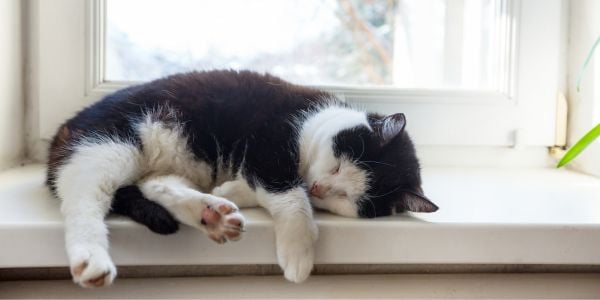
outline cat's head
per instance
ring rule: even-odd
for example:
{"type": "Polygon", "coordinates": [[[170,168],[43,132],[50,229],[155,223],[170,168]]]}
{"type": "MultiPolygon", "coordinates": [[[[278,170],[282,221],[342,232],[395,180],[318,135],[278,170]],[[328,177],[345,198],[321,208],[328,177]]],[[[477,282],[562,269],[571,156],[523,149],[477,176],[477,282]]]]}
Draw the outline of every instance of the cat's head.
{"type": "Polygon", "coordinates": [[[318,161],[310,165],[307,178],[308,189],[311,196],[311,201],[315,207],[346,216],[370,218],[390,215],[396,212],[408,211],[421,212],[434,212],[438,207],[425,197],[421,185],[420,168],[413,144],[405,130],[406,121],[403,113],[386,116],[367,114],[367,121],[357,126],[344,129],[334,134],[329,147],[324,147],[319,150],[318,161]]]}

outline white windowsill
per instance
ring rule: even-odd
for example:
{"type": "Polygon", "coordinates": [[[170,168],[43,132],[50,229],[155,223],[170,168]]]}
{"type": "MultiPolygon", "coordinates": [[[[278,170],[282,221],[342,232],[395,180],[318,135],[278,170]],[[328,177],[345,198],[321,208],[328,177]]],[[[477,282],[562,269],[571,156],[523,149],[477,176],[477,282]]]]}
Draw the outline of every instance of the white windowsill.
{"type": "MultiPolygon", "coordinates": [[[[441,207],[435,214],[404,215],[367,220],[350,219],[322,213],[317,214],[320,236],[316,249],[316,263],[325,264],[571,264],[600,265],[600,179],[567,171],[548,169],[511,169],[426,167],[424,171],[425,190],[428,196],[441,207]]],[[[145,228],[124,218],[109,216],[111,248],[110,252],[117,265],[199,265],[238,264],[276,264],[272,221],[262,209],[249,209],[243,211],[248,220],[247,233],[241,241],[222,245],[215,244],[195,229],[182,227],[179,233],[169,236],[155,235],[145,228]]],[[[51,197],[43,184],[44,168],[40,165],[32,165],[0,173],[0,241],[4,242],[0,255],[0,268],[67,266],[63,242],[63,227],[58,200],[51,197]]]]}

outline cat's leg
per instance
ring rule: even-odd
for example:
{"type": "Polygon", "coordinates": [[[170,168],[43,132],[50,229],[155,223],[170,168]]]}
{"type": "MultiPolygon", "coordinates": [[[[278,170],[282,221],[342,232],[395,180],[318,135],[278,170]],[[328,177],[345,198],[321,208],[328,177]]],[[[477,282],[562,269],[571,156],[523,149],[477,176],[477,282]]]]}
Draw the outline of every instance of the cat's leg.
{"type": "Polygon", "coordinates": [[[235,241],[240,239],[244,224],[244,219],[236,205],[229,200],[209,194],[203,193],[195,189],[194,185],[189,181],[181,176],[173,175],[146,178],[140,182],[139,186],[145,196],[149,199],[158,203],[167,209],[176,219],[185,224],[199,229],[205,232],[210,238],[219,243],[223,243],[229,240],[235,241]]]}
{"type": "Polygon", "coordinates": [[[161,234],[172,234],[178,231],[179,224],[172,214],[159,204],[146,198],[142,193],[138,186],[134,185],[128,185],[118,189],[115,193],[111,208],[111,212],[129,217],[133,220],[144,225],[152,231],[161,234]]]}
{"type": "Polygon", "coordinates": [[[285,278],[290,281],[298,283],[303,281],[309,276],[313,266],[314,260],[314,245],[318,236],[318,230],[313,218],[313,214],[309,199],[305,189],[301,187],[293,188],[283,192],[269,192],[260,187],[256,189],[258,203],[269,211],[273,218],[276,237],[276,247],[278,262],[284,273],[285,278]]]}
{"type": "Polygon", "coordinates": [[[211,194],[220,197],[225,198],[233,202],[240,208],[257,207],[258,205],[256,192],[250,187],[245,179],[240,178],[235,180],[225,182],[212,190],[211,194]]]}
{"type": "Polygon", "coordinates": [[[86,144],[77,146],[68,161],[57,170],[56,189],[57,194],[62,201],[61,209],[65,220],[65,234],[66,248],[70,264],[70,268],[74,281],[84,287],[99,287],[111,284],[116,275],[116,269],[108,253],[108,230],[103,220],[110,208],[113,195],[119,186],[135,181],[140,172],[141,167],[139,150],[135,146],[125,143],[107,142],[100,144],[86,144]]]}
{"type": "Polygon", "coordinates": [[[289,280],[295,282],[303,282],[310,274],[314,261],[314,244],[318,235],[318,231],[312,216],[312,211],[307,194],[304,188],[298,187],[282,193],[271,193],[261,188],[253,191],[244,179],[239,179],[232,181],[228,181],[212,190],[213,195],[224,197],[231,200],[241,207],[254,207],[259,204],[268,210],[274,219],[276,236],[276,246],[279,265],[284,271],[284,276],[289,280]]]}

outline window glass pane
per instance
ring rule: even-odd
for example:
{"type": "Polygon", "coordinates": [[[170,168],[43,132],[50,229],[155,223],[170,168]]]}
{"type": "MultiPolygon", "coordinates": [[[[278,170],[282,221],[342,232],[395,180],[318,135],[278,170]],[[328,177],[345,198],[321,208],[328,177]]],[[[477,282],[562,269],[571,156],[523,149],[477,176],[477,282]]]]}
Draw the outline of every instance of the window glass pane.
{"type": "Polygon", "coordinates": [[[221,0],[217,1],[175,0],[107,0],[105,68],[105,81],[134,81],[147,80],[182,71],[222,68],[247,69],[270,72],[297,83],[318,85],[387,86],[405,88],[439,88],[496,89],[500,71],[501,47],[499,0],[371,0],[367,1],[339,0],[221,0]]]}

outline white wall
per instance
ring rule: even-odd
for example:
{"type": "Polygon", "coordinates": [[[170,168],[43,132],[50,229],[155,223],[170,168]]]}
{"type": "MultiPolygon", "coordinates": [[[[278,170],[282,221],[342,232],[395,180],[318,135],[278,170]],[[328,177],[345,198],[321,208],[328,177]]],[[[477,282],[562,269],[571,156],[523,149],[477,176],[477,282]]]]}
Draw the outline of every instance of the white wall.
{"type": "Polygon", "coordinates": [[[23,88],[23,70],[22,39],[23,35],[22,26],[22,2],[18,0],[2,0],[0,3],[0,169],[8,167],[19,163],[24,153],[24,111],[23,88]]]}
{"type": "MultiPolygon", "coordinates": [[[[598,49],[583,75],[579,93],[576,88],[579,75],[584,62],[594,42],[600,34],[600,1],[594,0],[579,0],[570,2],[570,15],[568,71],[569,77],[568,81],[569,99],[569,131],[568,144],[572,145],[590,129],[600,122],[600,49],[598,49]]],[[[588,173],[600,175],[600,142],[596,142],[580,155],[572,164],[571,168],[588,173]]]]}

